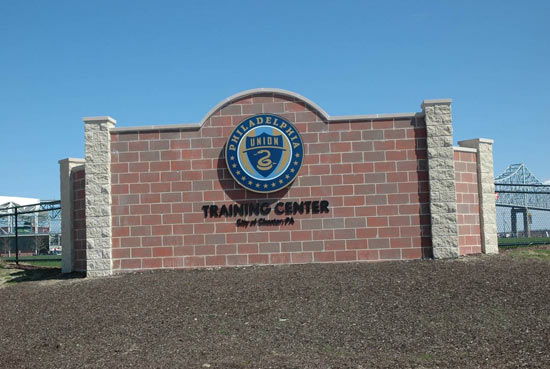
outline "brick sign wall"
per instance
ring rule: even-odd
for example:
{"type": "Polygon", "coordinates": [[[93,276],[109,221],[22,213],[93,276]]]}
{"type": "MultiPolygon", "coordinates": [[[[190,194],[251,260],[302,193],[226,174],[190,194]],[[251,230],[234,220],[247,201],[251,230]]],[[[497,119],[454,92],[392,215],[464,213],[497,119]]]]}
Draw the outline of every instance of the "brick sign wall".
{"type": "MultiPolygon", "coordinates": [[[[158,268],[371,260],[387,260],[419,258],[430,253],[428,190],[426,156],[426,131],[423,119],[397,119],[328,123],[306,104],[287,97],[270,94],[250,97],[236,101],[214,113],[199,130],[154,130],[114,133],[111,137],[112,166],[113,259],[115,270],[158,268]],[[266,112],[277,114],[295,124],[305,144],[304,164],[298,177],[291,187],[269,195],[259,194],[245,190],[234,181],[227,170],[223,148],[234,126],[253,114],[266,112]],[[237,227],[237,217],[205,217],[202,207],[206,205],[222,205],[253,203],[302,202],[329,201],[329,213],[293,215],[294,224],[237,227]]],[[[287,219],[272,212],[265,219],[287,219]]]]}
{"type": "Polygon", "coordinates": [[[65,227],[72,227],[72,239],[65,237],[63,271],[84,270],[90,275],[98,276],[134,270],[271,264],[316,263],[416,259],[426,257],[444,258],[480,252],[497,253],[492,187],[492,139],[475,139],[459,142],[460,147],[453,148],[451,100],[425,100],[419,113],[331,117],[312,101],[289,91],[270,89],[245,91],[225,100],[212,109],[199,124],[183,125],[128,127],[115,128],[116,121],[108,116],[85,118],[86,159],[65,159],[60,161],[65,227]],[[263,194],[244,189],[233,177],[226,165],[225,146],[236,126],[257,114],[276,115],[292,124],[301,137],[303,165],[293,183],[277,192],[263,194]],[[80,169],[69,179],[70,167],[85,163],[85,173],[80,169]],[[66,219],[65,214],[72,214],[72,219],[66,219]]]}

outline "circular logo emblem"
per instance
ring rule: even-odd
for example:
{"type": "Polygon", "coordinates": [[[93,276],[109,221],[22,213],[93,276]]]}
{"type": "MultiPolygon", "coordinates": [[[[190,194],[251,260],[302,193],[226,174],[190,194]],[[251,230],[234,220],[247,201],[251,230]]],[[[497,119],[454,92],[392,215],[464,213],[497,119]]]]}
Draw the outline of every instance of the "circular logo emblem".
{"type": "Polygon", "coordinates": [[[228,139],[226,146],[226,160],[229,171],[235,180],[243,187],[254,192],[265,193],[275,192],[288,186],[296,177],[303,163],[303,142],[297,130],[290,122],[279,116],[271,114],[259,114],[244,120],[234,128],[228,139]]]}

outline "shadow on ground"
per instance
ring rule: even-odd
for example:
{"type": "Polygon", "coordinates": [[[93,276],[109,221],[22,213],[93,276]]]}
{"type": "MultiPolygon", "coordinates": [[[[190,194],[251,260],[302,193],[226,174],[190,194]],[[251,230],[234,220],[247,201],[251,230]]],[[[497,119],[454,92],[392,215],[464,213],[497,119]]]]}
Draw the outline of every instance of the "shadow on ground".
{"type": "Polygon", "coordinates": [[[48,280],[63,280],[77,278],[85,278],[85,273],[61,273],[61,268],[36,266],[22,263],[18,264],[12,263],[4,263],[0,271],[0,285],[5,284],[11,284],[25,282],[48,280]]]}

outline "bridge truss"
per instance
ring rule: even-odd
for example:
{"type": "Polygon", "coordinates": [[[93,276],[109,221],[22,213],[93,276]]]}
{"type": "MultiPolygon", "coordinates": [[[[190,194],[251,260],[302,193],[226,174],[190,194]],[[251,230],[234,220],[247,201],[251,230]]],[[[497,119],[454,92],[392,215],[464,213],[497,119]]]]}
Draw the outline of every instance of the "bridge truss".
{"type": "Polygon", "coordinates": [[[495,180],[495,186],[497,213],[497,226],[499,229],[499,236],[512,237],[548,237],[550,230],[550,186],[542,183],[523,163],[511,165],[500,175],[495,180]],[[521,216],[523,221],[518,224],[518,216],[521,216]],[[509,217],[509,222],[505,219],[509,217]]]}

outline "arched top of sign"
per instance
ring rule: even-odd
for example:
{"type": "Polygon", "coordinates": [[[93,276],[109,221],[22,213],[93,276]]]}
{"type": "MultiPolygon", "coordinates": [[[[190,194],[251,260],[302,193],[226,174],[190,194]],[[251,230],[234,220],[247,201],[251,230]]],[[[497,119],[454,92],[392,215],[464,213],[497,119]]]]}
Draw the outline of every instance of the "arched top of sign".
{"type": "Polygon", "coordinates": [[[272,88],[259,88],[243,91],[233,95],[223,100],[211,109],[200,122],[201,127],[216,111],[234,102],[249,96],[263,94],[273,94],[281,96],[284,96],[301,101],[307,105],[313,110],[317,112],[324,120],[329,120],[330,116],[318,105],[309,99],[297,93],[282,89],[272,88]]]}
{"type": "Polygon", "coordinates": [[[175,129],[188,130],[192,131],[201,129],[205,122],[213,116],[219,110],[237,101],[250,96],[270,94],[281,97],[287,97],[292,100],[304,103],[310,110],[316,112],[326,124],[337,122],[349,122],[371,120],[402,119],[414,118],[419,116],[423,116],[423,113],[400,113],[378,114],[354,115],[331,116],[317,104],[311,100],[297,93],[282,89],[272,88],[258,88],[244,91],[233,95],[221,101],[206,114],[200,122],[196,123],[143,126],[113,128],[112,132],[128,132],[167,129],[175,129]]]}

